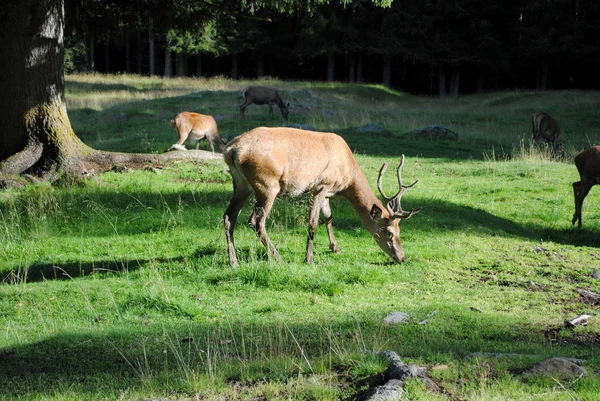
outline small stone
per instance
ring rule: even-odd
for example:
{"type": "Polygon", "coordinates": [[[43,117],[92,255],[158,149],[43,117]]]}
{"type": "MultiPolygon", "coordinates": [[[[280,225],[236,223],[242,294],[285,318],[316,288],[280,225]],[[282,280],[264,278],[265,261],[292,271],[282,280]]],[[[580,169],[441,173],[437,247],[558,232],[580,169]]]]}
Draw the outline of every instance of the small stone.
{"type": "Polygon", "coordinates": [[[390,325],[393,324],[406,323],[409,321],[410,317],[409,313],[393,311],[395,312],[390,312],[384,319],[385,323],[390,325]]]}
{"type": "Polygon", "coordinates": [[[600,269],[597,270],[592,273],[592,278],[596,279],[600,279],[600,269]]]}
{"type": "Polygon", "coordinates": [[[356,132],[369,133],[381,133],[381,132],[385,131],[384,128],[376,124],[370,123],[367,124],[362,126],[356,129],[356,132]]]}
{"type": "Polygon", "coordinates": [[[523,377],[540,376],[556,376],[564,378],[575,378],[588,376],[587,370],[564,358],[551,358],[540,362],[527,371],[523,372],[523,377]]]}

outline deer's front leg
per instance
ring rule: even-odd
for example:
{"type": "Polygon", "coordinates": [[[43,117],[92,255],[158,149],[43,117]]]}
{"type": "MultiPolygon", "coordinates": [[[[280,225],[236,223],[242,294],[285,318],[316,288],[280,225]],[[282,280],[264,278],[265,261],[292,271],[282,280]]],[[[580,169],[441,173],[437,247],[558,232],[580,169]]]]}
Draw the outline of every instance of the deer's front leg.
{"type": "Polygon", "coordinates": [[[321,215],[325,224],[327,228],[329,239],[331,252],[332,251],[335,253],[339,253],[341,250],[338,245],[338,244],[334,235],[332,221],[332,214],[330,206],[329,199],[325,198],[322,203],[321,208],[321,215]]]}
{"type": "Polygon", "coordinates": [[[269,111],[269,116],[270,120],[273,120],[274,118],[274,114],[273,107],[272,103],[268,103],[269,111]]]}
{"type": "Polygon", "coordinates": [[[313,264],[314,244],[314,237],[318,222],[320,212],[327,193],[327,189],[323,187],[319,187],[317,191],[313,193],[311,197],[311,201],[309,219],[308,235],[306,253],[305,259],[305,263],[309,264],[313,264]]]}

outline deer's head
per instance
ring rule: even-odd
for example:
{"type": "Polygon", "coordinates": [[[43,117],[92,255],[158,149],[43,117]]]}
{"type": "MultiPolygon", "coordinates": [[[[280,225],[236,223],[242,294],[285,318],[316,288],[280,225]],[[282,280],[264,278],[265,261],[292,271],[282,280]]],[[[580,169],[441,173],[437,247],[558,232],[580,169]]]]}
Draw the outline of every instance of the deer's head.
{"type": "Polygon", "coordinates": [[[386,209],[386,214],[378,205],[373,205],[370,216],[376,226],[373,232],[373,236],[380,248],[390,256],[395,262],[400,263],[404,261],[405,256],[400,239],[400,229],[399,224],[402,219],[407,219],[420,212],[421,208],[404,211],[401,206],[401,198],[407,190],[413,187],[419,181],[416,181],[412,184],[407,186],[402,184],[401,171],[404,164],[404,155],[402,155],[401,162],[397,170],[397,175],[400,188],[398,192],[392,197],[387,197],[382,188],[382,177],[387,168],[388,164],[384,163],[380,170],[377,183],[378,189],[383,199],[383,204],[386,209]]]}

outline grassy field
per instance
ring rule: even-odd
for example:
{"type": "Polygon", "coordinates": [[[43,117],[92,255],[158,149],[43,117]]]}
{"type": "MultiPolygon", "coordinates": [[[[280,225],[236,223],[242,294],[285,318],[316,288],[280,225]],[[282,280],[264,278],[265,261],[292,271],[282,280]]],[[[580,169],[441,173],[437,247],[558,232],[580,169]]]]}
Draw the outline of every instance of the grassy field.
{"type": "MultiPolygon", "coordinates": [[[[408,259],[403,265],[393,264],[364,230],[350,205],[343,198],[331,201],[341,254],[329,253],[326,230],[320,226],[315,241],[315,264],[304,265],[308,199],[278,200],[268,222],[269,234],[285,261],[275,264],[245,222],[250,214],[249,204],[242,212],[236,234],[240,268],[229,268],[221,219],[232,193],[231,180],[222,160],[198,164],[172,163],[159,171],[108,172],[75,187],[41,185],[0,191],[0,400],[349,400],[366,387],[380,383],[386,364],[375,356],[381,350],[395,350],[405,362],[425,367],[444,392],[429,392],[419,380],[409,380],[404,387],[406,400],[597,400],[600,393],[600,315],[575,290],[586,289],[600,294],[600,282],[590,276],[600,265],[600,188],[593,188],[583,206],[583,229],[572,228],[573,200],[571,183],[579,179],[571,158],[579,150],[600,142],[600,93],[577,91],[553,92],[499,92],[444,99],[414,96],[375,86],[263,80],[263,84],[278,87],[285,101],[291,103],[290,121],[343,135],[373,187],[382,162],[396,164],[405,153],[404,179],[420,181],[403,199],[404,208],[424,207],[421,213],[402,224],[402,240],[408,259]],[[555,162],[529,144],[532,113],[544,109],[561,122],[565,157],[555,162]],[[520,374],[537,362],[553,356],[584,358],[590,377],[571,379],[556,377],[524,379],[520,374]],[[459,141],[430,140],[413,133],[428,124],[441,124],[458,133],[459,141]],[[389,327],[382,320],[390,311],[404,311],[411,315],[409,323],[389,327]],[[588,325],[565,330],[564,321],[585,313],[592,315],[588,325]],[[463,358],[477,351],[517,354],[506,358],[463,358]],[[381,133],[360,133],[355,130],[370,122],[385,128],[381,133]]],[[[162,152],[177,140],[168,120],[181,111],[194,111],[217,116],[222,135],[231,138],[259,125],[282,125],[281,115],[269,122],[267,106],[249,106],[245,120],[238,120],[239,91],[250,82],[221,79],[164,79],[133,76],[76,75],[67,77],[67,106],[75,132],[93,148],[129,152],[162,152]]],[[[394,184],[392,172],[385,183],[394,184]]]]}

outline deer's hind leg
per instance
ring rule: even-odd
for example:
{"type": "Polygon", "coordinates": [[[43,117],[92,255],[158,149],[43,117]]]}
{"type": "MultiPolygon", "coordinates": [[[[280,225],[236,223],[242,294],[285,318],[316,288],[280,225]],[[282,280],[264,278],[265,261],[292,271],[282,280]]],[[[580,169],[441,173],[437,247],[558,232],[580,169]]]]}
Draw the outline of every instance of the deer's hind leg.
{"type": "Polygon", "coordinates": [[[585,198],[589,192],[592,186],[588,180],[584,177],[582,177],[582,180],[578,182],[574,182],[573,185],[575,204],[575,212],[572,219],[572,226],[577,222],[580,229],[582,226],[582,208],[583,202],[585,198]]]}
{"type": "Polygon", "coordinates": [[[255,191],[256,201],[253,212],[250,217],[249,223],[255,231],[261,242],[270,252],[274,259],[281,262],[281,257],[267,234],[265,225],[266,219],[272,209],[274,201],[279,193],[279,187],[276,185],[255,185],[255,191]]]}
{"type": "Polygon", "coordinates": [[[251,103],[244,100],[243,104],[241,104],[239,110],[240,108],[240,118],[243,119],[245,118],[245,111],[246,109],[251,103]]]}
{"type": "Polygon", "coordinates": [[[228,249],[229,262],[232,267],[237,267],[238,265],[234,242],[234,229],[240,212],[252,192],[252,188],[243,177],[237,177],[235,170],[231,169],[233,179],[234,193],[229,205],[225,212],[223,217],[228,249]]]}

